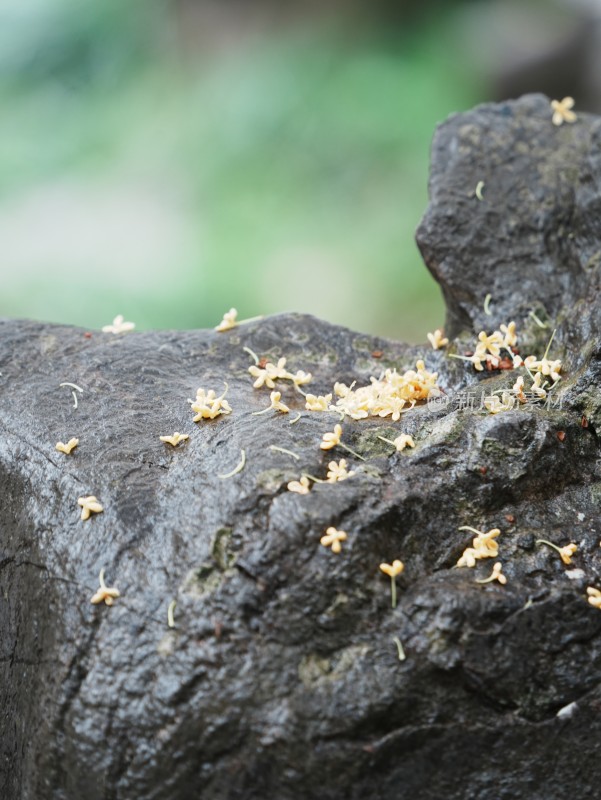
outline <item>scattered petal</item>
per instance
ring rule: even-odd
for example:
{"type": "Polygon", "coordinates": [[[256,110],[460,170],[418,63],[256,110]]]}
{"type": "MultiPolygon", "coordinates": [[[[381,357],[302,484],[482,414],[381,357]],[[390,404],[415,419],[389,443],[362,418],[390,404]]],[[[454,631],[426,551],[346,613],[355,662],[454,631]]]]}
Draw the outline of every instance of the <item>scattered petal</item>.
{"type": "Polygon", "coordinates": [[[69,455],[72,451],[79,443],[79,439],[75,438],[71,438],[66,444],[60,441],[56,444],[55,449],[60,452],[69,455]]]}

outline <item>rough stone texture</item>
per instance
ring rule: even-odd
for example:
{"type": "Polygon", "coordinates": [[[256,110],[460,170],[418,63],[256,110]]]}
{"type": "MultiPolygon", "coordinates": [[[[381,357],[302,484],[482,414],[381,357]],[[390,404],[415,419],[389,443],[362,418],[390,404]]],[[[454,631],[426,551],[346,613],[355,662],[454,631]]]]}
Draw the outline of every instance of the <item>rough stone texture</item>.
{"type": "MultiPolygon", "coordinates": [[[[552,127],[548,99],[531,95],[511,103],[484,106],[446,121],[435,134],[430,205],[418,234],[420,246],[448,301],[452,353],[473,348],[475,331],[516,319],[522,354],[542,354],[552,327],[558,327],[551,354],[565,363],[557,408],[529,406],[494,416],[460,407],[467,390],[478,394],[513,385],[513,372],[476,373],[470,365],[439,352],[358,334],[306,316],[281,315],[219,334],[212,331],[140,333],[119,337],[30,322],[0,322],[0,797],[10,800],[240,800],[489,800],[595,798],[601,774],[601,613],[586,602],[586,586],[601,586],[599,428],[601,424],[599,266],[601,262],[601,120],[581,114],[576,125],[552,127]],[[346,453],[319,450],[320,436],[338,420],[334,414],[305,413],[295,426],[283,415],[250,416],[268,405],[269,391],[252,389],[245,345],[265,357],[287,356],[290,367],[315,373],[311,390],[330,391],[334,380],[365,382],[387,365],[408,369],[420,354],[439,375],[448,403],[416,408],[396,424],[387,419],[345,420],[343,440],[367,458],[352,479],[337,485],[316,485],[308,497],[289,493],[285,485],[304,471],[324,477],[327,462],[346,453]],[[471,570],[453,567],[471,537],[460,526],[501,527],[500,555],[508,585],[474,583],[490,573],[490,559],[471,570]],[[187,401],[199,386],[220,390],[227,379],[232,415],[194,425],[187,401]],[[90,605],[100,568],[123,595],[112,608],[90,605]],[[390,608],[389,582],[377,566],[396,557],[405,561],[396,611],[390,608]],[[318,543],[329,524],[349,531],[339,557],[318,543]],[[569,568],[553,550],[534,543],[537,537],[580,545],[569,568]],[[376,435],[395,437],[401,429],[415,436],[416,449],[394,454],[376,435]],[[77,497],[95,493],[106,512],[80,522],[77,497]],[[168,449],[157,437],[178,430],[191,435],[177,450],[168,449]],[[78,435],[81,444],[69,458],[54,451],[54,443],[78,435]],[[248,456],[244,471],[225,481],[217,476],[235,467],[242,447],[248,456]],[[63,380],[83,387],[77,410],[63,380]],[[167,628],[167,606],[176,597],[176,629],[167,628]],[[527,314],[532,307],[551,327],[542,331],[527,314]],[[273,444],[296,452],[300,460],[268,449],[273,444]],[[394,636],[402,641],[407,658],[399,662],[394,636]],[[479,180],[485,181],[482,202],[472,194],[479,180]],[[490,317],[483,313],[483,299],[491,292],[490,317]]],[[[282,399],[301,410],[300,396],[287,389],[282,399]]]]}

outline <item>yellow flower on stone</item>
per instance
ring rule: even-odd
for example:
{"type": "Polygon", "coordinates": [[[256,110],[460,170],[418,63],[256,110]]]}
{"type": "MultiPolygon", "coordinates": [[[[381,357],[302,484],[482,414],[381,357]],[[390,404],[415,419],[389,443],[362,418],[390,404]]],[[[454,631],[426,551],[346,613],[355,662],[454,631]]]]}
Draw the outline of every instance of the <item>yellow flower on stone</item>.
{"type": "Polygon", "coordinates": [[[271,408],[276,411],[279,411],[283,413],[288,413],[290,409],[285,404],[281,402],[281,392],[274,391],[270,393],[271,408]]]}
{"type": "Polygon", "coordinates": [[[339,554],[341,551],[341,542],[346,541],[347,537],[347,533],[345,531],[339,530],[333,527],[329,527],[326,531],[325,535],[321,537],[320,542],[324,547],[331,547],[332,553],[339,554]]]}
{"type": "Polygon", "coordinates": [[[503,339],[503,343],[504,347],[509,349],[516,346],[517,342],[516,324],[513,320],[506,325],[501,323],[500,330],[504,335],[503,339]]]}
{"type": "Polygon", "coordinates": [[[119,334],[131,331],[135,328],[135,324],[131,322],[125,322],[123,315],[119,315],[114,318],[112,325],[107,325],[102,328],[102,332],[108,333],[119,334]]]}
{"type": "Polygon", "coordinates": [[[561,126],[563,122],[574,123],[578,116],[571,110],[574,106],[575,103],[573,98],[569,96],[560,101],[554,100],[551,101],[551,107],[553,111],[552,121],[555,126],[561,126]]]}
{"type": "Polygon", "coordinates": [[[407,447],[414,448],[415,444],[413,439],[411,435],[407,434],[400,434],[393,442],[396,448],[399,452],[403,450],[407,447]]]}
{"type": "Polygon", "coordinates": [[[332,393],[325,396],[316,396],[311,394],[307,394],[305,408],[310,411],[327,411],[332,399],[332,393]]]}
{"type": "Polygon", "coordinates": [[[344,480],[355,474],[354,471],[347,471],[347,463],[345,459],[340,459],[340,462],[333,461],[328,464],[327,482],[334,483],[344,480]]]}
{"type": "Polygon", "coordinates": [[[351,388],[340,382],[336,382],[334,385],[334,392],[338,397],[343,398],[347,396],[351,390],[351,388]]]}
{"type": "Polygon", "coordinates": [[[381,563],[379,567],[382,572],[390,577],[391,581],[391,605],[393,609],[396,607],[396,577],[404,571],[404,563],[397,559],[392,562],[392,564],[385,563],[381,563]]]}
{"type": "Polygon", "coordinates": [[[225,397],[228,387],[226,383],[224,392],[218,397],[213,389],[206,392],[201,387],[197,391],[196,401],[191,401],[191,410],[197,414],[193,419],[194,422],[198,422],[202,419],[213,419],[222,414],[228,414],[232,411],[231,407],[225,397]]]}
{"type": "Polygon", "coordinates": [[[483,584],[491,582],[497,580],[501,584],[506,584],[507,580],[506,576],[502,572],[502,566],[501,562],[498,562],[493,565],[493,569],[491,574],[487,579],[476,580],[477,583],[483,584]]]}
{"type": "Polygon", "coordinates": [[[542,543],[556,550],[559,554],[564,564],[568,565],[572,563],[572,557],[578,549],[578,547],[575,543],[571,543],[565,546],[560,547],[547,540],[537,538],[536,543],[542,543]]]}
{"type": "Polygon", "coordinates": [[[491,395],[484,398],[484,404],[489,413],[494,414],[511,410],[514,408],[516,400],[515,396],[506,391],[503,391],[501,400],[497,395],[491,395]]]}
{"type": "Polygon", "coordinates": [[[254,415],[260,415],[272,410],[277,411],[284,413],[288,413],[290,410],[288,406],[281,402],[281,393],[278,391],[272,391],[270,394],[270,406],[263,410],[264,411],[254,412],[254,415]]]}
{"type": "Polygon", "coordinates": [[[113,587],[107,587],[104,580],[105,569],[101,569],[99,576],[99,581],[100,587],[91,599],[91,604],[98,604],[104,601],[107,606],[113,606],[114,598],[118,598],[120,594],[119,590],[113,587]]]}
{"type": "Polygon", "coordinates": [[[392,562],[392,564],[385,563],[381,563],[379,569],[385,574],[392,578],[393,578],[402,573],[404,569],[404,563],[397,559],[392,562]]]}
{"type": "Polygon", "coordinates": [[[474,567],[477,560],[485,558],[494,557],[498,556],[498,544],[495,540],[500,533],[500,529],[495,528],[486,532],[482,532],[470,526],[463,526],[458,530],[469,530],[477,534],[472,543],[472,547],[466,548],[457,563],[457,567],[474,567]]]}
{"type": "Polygon", "coordinates": [[[448,338],[444,337],[443,331],[439,328],[432,333],[428,333],[427,337],[431,344],[433,349],[437,350],[442,347],[446,346],[449,342],[448,338]]]}
{"type": "Polygon", "coordinates": [[[321,444],[320,445],[321,449],[326,450],[331,449],[336,446],[340,444],[340,441],[342,433],[342,428],[340,424],[336,424],[333,432],[328,432],[323,435],[321,444]]]}
{"type": "Polygon", "coordinates": [[[562,364],[561,360],[550,360],[545,357],[538,361],[535,356],[528,356],[524,361],[524,366],[531,371],[537,372],[545,376],[549,376],[555,383],[561,379],[560,372],[562,368],[562,364]]]}
{"type": "Polygon", "coordinates": [[[310,483],[308,478],[303,475],[299,481],[292,481],[287,484],[287,487],[289,491],[304,495],[308,494],[310,490],[310,483]]]}
{"type": "Polygon", "coordinates": [[[81,520],[86,520],[90,517],[92,513],[100,513],[104,510],[102,505],[100,504],[95,496],[78,497],[78,504],[82,507],[81,516],[81,520]]]}
{"type": "Polygon", "coordinates": [[[231,308],[228,312],[225,313],[221,322],[216,326],[215,330],[219,332],[223,332],[234,328],[237,324],[236,320],[238,313],[235,308],[231,308]]]}
{"type": "MultiPolygon", "coordinates": [[[[285,369],[286,362],[286,358],[282,357],[278,361],[276,365],[271,362],[267,362],[263,368],[253,365],[248,368],[248,372],[256,379],[252,386],[255,388],[260,388],[264,385],[271,389],[275,389],[275,380],[282,379],[294,380],[294,376],[285,369]]],[[[303,373],[306,382],[306,374],[303,373]]]]}
{"type": "Polygon", "coordinates": [[[523,376],[519,376],[513,386],[512,391],[519,400],[520,402],[525,403],[526,401],[526,397],[524,393],[524,380],[523,376]]]}
{"type": "Polygon", "coordinates": [[[293,383],[297,386],[308,384],[312,379],[312,374],[300,370],[295,373],[292,377],[293,383]]]}
{"type": "Polygon", "coordinates": [[[161,436],[159,437],[162,442],[167,443],[175,447],[181,442],[187,440],[190,436],[187,434],[180,434],[179,432],[175,432],[172,436],[161,436]]]}
{"type": "Polygon", "coordinates": [[[593,587],[587,587],[588,600],[589,604],[590,604],[596,608],[601,608],[601,591],[593,587]]]}
{"type": "Polygon", "coordinates": [[[495,331],[488,336],[485,331],[481,331],[478,336],[480,345],[484,348],[493,356],[498,357],[500,354],[500,350],[501,346],[504,346],[504,339],[502,335],[499,331],[495,331]]]}
{"type": "Polygon", "coordinates": [[[66,445],[65,443],[59,441],[55,447],[56,450],[65,454],[69,455],[74,448],[79,444],[79,439],[75,438],[71,438],[66,445]]]}

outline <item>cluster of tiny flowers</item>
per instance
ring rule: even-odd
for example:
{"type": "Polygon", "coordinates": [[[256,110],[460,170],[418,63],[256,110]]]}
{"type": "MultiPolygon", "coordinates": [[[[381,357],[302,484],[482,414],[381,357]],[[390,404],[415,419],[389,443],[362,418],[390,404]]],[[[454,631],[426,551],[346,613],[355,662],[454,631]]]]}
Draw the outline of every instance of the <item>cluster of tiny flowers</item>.
{"type": "Polygon", "coordinates": [[[500,533],[500,529],[492,529],[485,533],[471,528],[466,528],[477,533],[477,535],[472,542],[472,547],[466,548],[457,563],[457,567],[474,567],[477,559],[478,560],[497,556],[499,547],[495,539],[500,533]]]}
{"type": "Polygon", "coordinates": [[[231,407],[225,397],[227,390],[227,385],[225,391],[218,397],[212,389],[207,392],[201,388],[197,389],[196,401],[189,401],[191,404],[191,409],[196,415],[192,421],[197,422],[203,419],[214,419],[223,414],[228,414],[232,411],[231,407]]]}
{"type": "Polygon", "coordinates": [[[362,419],[370,416],[391,417],[393,421],[397,421],[402,413],[412,408],[417,401],[424,400],[439,392],[436,381],[439,374],[429,372],[422,360],[417,360],[416,370],[409,370],[402,374],[390,368],[383,372],[379,378],[370,377],[370,385],[354,389],[340,383],[335,383],[334,392],[339,398],[332,408],[354,419],[362,419]]]}
{"type": "Polygon", "coordinates": [[[303,371],[299,371],[294,374],[290,372],[286,369],[286,358],[282,357],[278,361],[276,365],[269,361],[262,367],[257,365],[253,365],[248,368],[250,375],[255,378],[253,385],[254,388],[260,388],[264,385],[271,389],[275,389],[275,381],[280,380],[289,380],[296,386],[300,386],[309,383],[312,379],[312,375],[303,371]]]}
{"type": "Polygon", "coordinates": [[[533,372],[542,376],[549,377],[555,382],[559,381],[561,378],[560,374],[562,366],[561,360],[550,360],[545,357],[539,360],[534,356],[529,356],[524,359],[523,365],[531,372],[533,372]]]}
{"type": "Polygon", "coordinates": [[[483,371],[484,367],[483,364],[489,363],[491,367],[496,368],[499,366],[501,359],[501,350],[506,349],[514,362],[514,368],[516,365],[513,352],[511,348],[515,347],[517,343],[516,324],[512,321],[506,325],[502,324],[499,329],[488,335],[485,331],[481,331],[478,336],[478,342],[474,354],[466,359],[472,362],[477,371],[483,371]]]}

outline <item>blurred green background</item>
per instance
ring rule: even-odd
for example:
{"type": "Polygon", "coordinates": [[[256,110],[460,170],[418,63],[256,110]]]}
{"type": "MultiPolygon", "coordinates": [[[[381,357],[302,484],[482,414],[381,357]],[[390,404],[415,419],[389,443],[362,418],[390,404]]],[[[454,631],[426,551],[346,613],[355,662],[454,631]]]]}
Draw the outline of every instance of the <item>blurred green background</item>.
{"type": "Polygon", "coordinates": [[[441,294],[422,262],[412,237],[426,205],[429,149],[434,127],[448,115],[482,101],[533,90],[570,94],[594,108],[597,96],[587,65],[576,70],[573,61],[591,30],[591,13],[584,3],[400,2],[291,2],[263,0],[3,0],[0,6],[0,222],[1,262],[0,316],[27,317],[98,328],[121,312],[141,329],[215,326],[230,306],[238,307],[241,317],[290,310],[308,312],[357,329],[418,341],[444,321],[441,294]]]}

